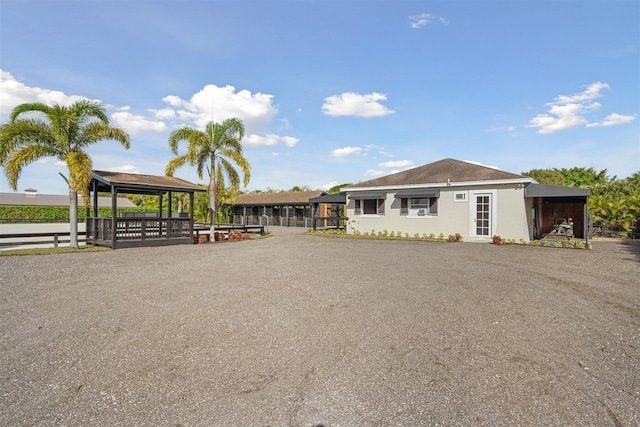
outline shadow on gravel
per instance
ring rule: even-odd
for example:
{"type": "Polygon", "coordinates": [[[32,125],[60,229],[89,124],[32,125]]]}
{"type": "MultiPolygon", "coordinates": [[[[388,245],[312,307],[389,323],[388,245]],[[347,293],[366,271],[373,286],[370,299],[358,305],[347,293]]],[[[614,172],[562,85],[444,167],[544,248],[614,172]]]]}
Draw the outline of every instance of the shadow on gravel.
{"type": "Polygon", "coordinates": [[[632,255],[637,262],[640,262],[640,240],[625,240],[622,244],[623,250],[628,253],[632,255]]]}

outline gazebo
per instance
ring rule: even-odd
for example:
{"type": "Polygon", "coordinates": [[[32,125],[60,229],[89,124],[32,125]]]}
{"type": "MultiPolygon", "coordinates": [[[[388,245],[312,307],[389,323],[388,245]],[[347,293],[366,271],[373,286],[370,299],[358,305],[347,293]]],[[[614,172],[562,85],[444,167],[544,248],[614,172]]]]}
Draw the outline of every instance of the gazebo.
{"type": "Polygon", "coordinates": [[[90,184],[92,204],[87,210],[86,239],[87,244],[110,247],[114,249],[131,247],[193,244],[194,206],[194,192],[207,192],[203,187],[175,177],[157,176],[100,171],[94,170],[90,184]],[[117,217],[118,194],[157,195],[159,200],[157,213],[127,213],[122,217],[117,217]],[[174,193],[189,193],[190,207],[188,215],[172,211],[171,202],[174,193]],[[100,217],[98,213],[98,193],[109,193],[111,197],[111,217],[100,217]],[[169,201],[167,211],[163,213],[163,198],[166,193],[169,201]]]}

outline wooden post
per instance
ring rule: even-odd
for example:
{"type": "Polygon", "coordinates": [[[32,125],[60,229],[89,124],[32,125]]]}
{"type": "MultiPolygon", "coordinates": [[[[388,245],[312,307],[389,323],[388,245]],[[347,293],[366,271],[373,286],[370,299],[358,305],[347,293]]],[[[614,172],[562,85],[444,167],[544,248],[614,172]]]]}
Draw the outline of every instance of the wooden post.
{"type": "Polygon", "coordinates": [[[112,206],[112,237],[111,235],[112,241],[112,249],[117,249],[117,190],[115,186],[111,184],[112,206]]]}
{"type": "Polygon", "coordinates": [[[58,240],[58,235],[57,233],[53,235],[53,240],[54,238],[53,245],[54,243],[54,248],[58,248],[59,238],[58,240]]]}
{"type": "Polygon", "coordinates": [[[189,235],[191,239],[193,235],[194,219],[194,192],[189,193],[190,199],[190,212],[189,231],[189,235]]]}
{"type": "Polygon", "coordinates": [[[93,192],[93,215],[94,219],[92,222],[92,229],[93,243],[95,247],[97,240],[97,234],[98,226],[97,222],[98,214],[98,199],[97,182],[94,178],[92,182],[93,192]]]}

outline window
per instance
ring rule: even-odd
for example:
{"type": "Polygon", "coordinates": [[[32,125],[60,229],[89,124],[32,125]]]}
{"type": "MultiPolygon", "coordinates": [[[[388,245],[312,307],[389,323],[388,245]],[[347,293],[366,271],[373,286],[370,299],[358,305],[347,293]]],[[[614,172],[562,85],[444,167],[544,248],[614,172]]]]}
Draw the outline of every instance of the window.
{"type": "Polygon", "coordinates": [[[384,199],[355,199],[355,215],[384,215],[384,199]]]}
{"type": "Polygon", "coordinates": [[[405,216],[418,217],[437,215],[437,197],[410,197],[406,198],[401,198],[401,209],[400,214],[405,216]]]}
{"type": "Polygon", "coordinates": [[[463,191],[455,191],[454,194],[454,202],[467,202],[467,192],[463,191]]]}

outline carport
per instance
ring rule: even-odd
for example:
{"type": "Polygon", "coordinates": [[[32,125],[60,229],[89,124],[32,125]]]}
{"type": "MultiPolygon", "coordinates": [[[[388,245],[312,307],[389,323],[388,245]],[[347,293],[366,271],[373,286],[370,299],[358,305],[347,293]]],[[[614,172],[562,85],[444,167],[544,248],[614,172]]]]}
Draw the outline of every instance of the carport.
{"type": "Polygon", "coordinates": [[[584,239],[586,244],[588,237],[588,201],[590,193],[589,189],[547,185],[541,184],[528,184],[524,190],[525,199],[532,199],[533,213],[533,239],[540,239],[546,236],[560,220],[572,218],[574,237],[580,239],[584,239]]]}

